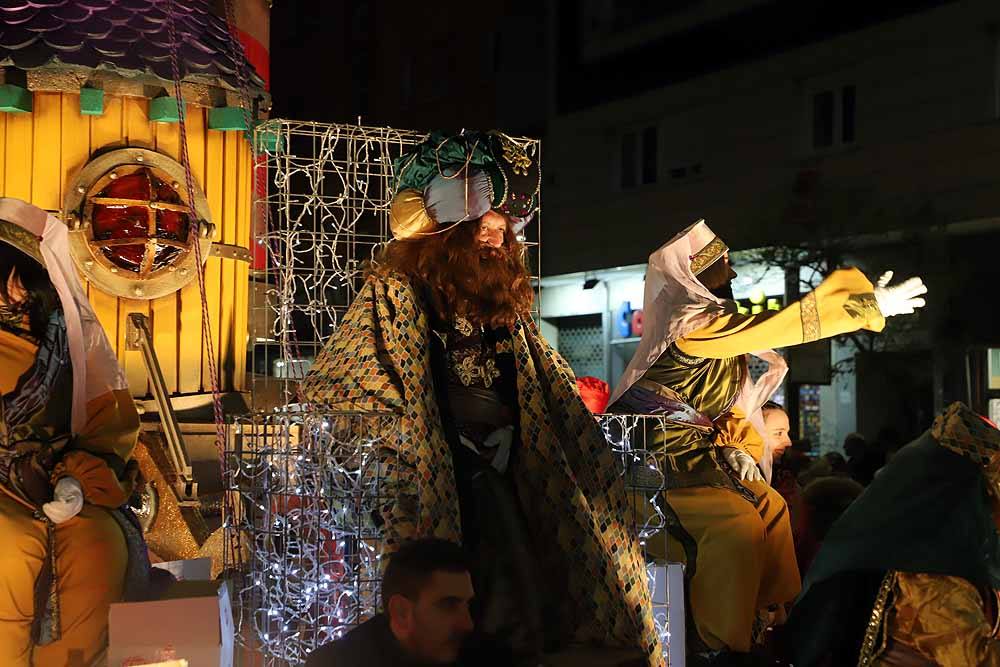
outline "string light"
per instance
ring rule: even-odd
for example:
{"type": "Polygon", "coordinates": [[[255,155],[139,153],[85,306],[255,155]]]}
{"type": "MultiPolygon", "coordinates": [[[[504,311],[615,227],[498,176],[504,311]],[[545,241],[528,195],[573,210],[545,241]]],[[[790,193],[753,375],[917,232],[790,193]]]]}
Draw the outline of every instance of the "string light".
{"type": "Polygon", "coordinates": [[[230,490],[238,491],[246,509],[233,523],[248,551],[236,597],[235,613],[239,638],[262,651],[266,665],[300,664],[313,648],[336,639],[377,612],[382,539],[375,516],[396,497],[394,486],[384,473],[394,456],[385,442],[399,442],[398,420],[395,415],[298,411],[255,414],[240,420],[241,435],[230,455],[230,490]]]}

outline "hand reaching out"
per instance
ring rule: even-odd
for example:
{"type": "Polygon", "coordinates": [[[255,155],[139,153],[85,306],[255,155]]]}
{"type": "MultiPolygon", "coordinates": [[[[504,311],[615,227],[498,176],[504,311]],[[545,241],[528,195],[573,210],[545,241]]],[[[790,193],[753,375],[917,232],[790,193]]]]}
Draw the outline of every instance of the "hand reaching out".
{"type": "Polygon", "coordinates": [[[888,317],[905,314],[913,314],[917,308],[923,308],[926,304],[925,298],[919,298],[929,292],[920,277],[914,277],[894,286],[889,286],[893,276],[894,271],[887,271],[879,278],[875,290],[875,297],[883,316],[888,317]]]}

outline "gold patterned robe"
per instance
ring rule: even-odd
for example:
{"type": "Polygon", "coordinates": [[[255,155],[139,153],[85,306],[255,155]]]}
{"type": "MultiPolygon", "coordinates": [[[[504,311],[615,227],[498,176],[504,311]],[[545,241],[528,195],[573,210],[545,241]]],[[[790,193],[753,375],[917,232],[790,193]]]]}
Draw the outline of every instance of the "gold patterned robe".
{"type": "MultiPolygon", "coordinates": [[[[559,604],[558,634],[567,641],[640,648],[648,654],[650,666],[663,664],[654,627],[644,563],[635,537],[623,520],[626,502],[619,466],[592,416],[580,399],[572,372],[564,360],[541,338],[532,322],[518,322],[511,331],[517,374],[521,445],[510,472],[522,505],[528,512],[541,572],[554,581],[563,581],[568,594],[559,604]]],[[[302,399],[337,410],[392,412],[400,416],[401,431],[398,443],[385,453],[385,468],[398,497],[381,511],[389,550],[405,539],[432,535],[461,542],[461,525],[451,452],[444,435],[432,381],[429,320],[409,282],[401,276],[370,276],[300,388],[302,399]]]]}
{"type": "Polygon", "coordinates": [[[1000,618],[997,607],[998,598],[996,590],[980,590],[966,579],[954,576],[889,571],[883,582],[874,612],[884,624],[884,635],[870,653],[861,655],[858,667],[897,667],[901,656],[907,656],[906,666],[923,664],[944,667],[1000,667],[1000,618]]]}

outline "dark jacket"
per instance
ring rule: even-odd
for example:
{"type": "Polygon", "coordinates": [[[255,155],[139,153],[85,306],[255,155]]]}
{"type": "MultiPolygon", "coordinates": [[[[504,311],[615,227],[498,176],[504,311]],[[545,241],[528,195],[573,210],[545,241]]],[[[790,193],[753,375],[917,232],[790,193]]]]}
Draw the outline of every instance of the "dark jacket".
{"type": "Polygon", "coordinates": [[[411,659],[400,645],[392,633],[386,615],[379,614],[352,630],[341,639],[318,648],[307,658],[306,667],[415,667],[422,664],[411,659]]]}
{"type": "MultiPolygon", "coordinates": [[[[356,627],[341,639],[317,648],[307,659],[304,667],[432,667],[427,664],[414,659],[406,653],[391,631],[387,616],[379,614],[368,621],[356,627]]],[[[437,664],[433,667],[507,667],[513,663],[509,649],[484,640],[470,640],[458,662],[447,665],[437,664]]]]}

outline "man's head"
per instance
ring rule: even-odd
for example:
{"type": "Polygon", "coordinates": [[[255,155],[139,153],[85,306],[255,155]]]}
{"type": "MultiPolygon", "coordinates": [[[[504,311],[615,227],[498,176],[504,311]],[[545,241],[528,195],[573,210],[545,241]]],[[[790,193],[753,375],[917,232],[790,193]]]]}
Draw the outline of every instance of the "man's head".
{"type": "Polygon", "coordinates": [[[470,572],[465,553],[458,545],[439,539],[422,539],[406,543],[391,557],[383,578],[382,587],[383,604],[393,634],[405,651],[417,660],[434,664],[454,662],[458,657],[463,640],[474,629],[469,607],[474,594],[470,572]]]}
{"type": "Polygon", "coordinates": [[[397,271],[427,286],[441,315],[446,318],[460,315],[475,323],[493,326],[511,326],[518,318],[528,316],[534,296],[524,259],[524,249],[512,227],[510,220],[503,214],[490,210],[480,218],[454,224],[443,231],[390,242],[376,260],[377,271],[397,271]]]}
{"type": "Polygon", "coordinates": [[[698,280],[715,296],[721,299],[733,300],[732,282],[737,276],[730,263],[728,250],[722,254],[717,260],[697,274],[698,280]]]}
{"type": "Polygon", "coordinates": [[[780,456],[791,444],[789,418],[783,407],[777,403],[769,401],[762,407],[763,416],[766,430],[772,444],[774,456],[780,456]]]}

